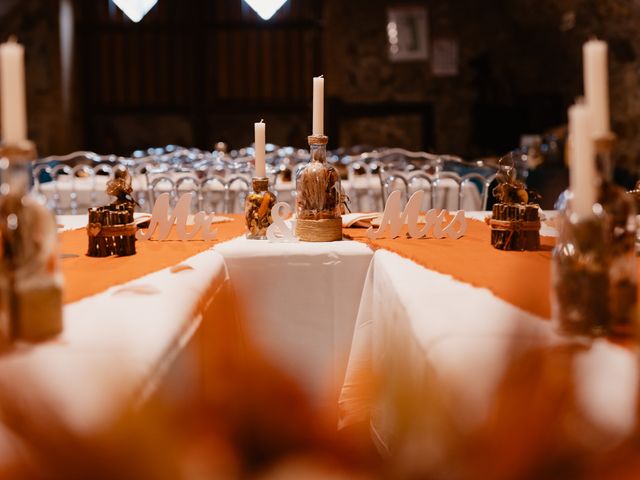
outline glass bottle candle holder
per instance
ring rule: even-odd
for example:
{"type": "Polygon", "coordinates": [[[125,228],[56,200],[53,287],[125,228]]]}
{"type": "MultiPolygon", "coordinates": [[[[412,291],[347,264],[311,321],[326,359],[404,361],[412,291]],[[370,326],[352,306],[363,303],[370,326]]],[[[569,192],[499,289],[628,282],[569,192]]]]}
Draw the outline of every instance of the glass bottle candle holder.
{"type": "Polygon", "coordinates": [[[276,195],[269,191],[269,180],[265,177],[256,177],[252,179],[252,187],[253,191],[248,194],[245,200],[245,216],[247,228],[246,238],[251,239],[266,239],[266,233],[267,229],[272,222],[272,218],[271,211],[276,202],[276,195]]]}
{"type": "Polygon", "coordinates": [[[62,329],[62,277],[59,266],[57,229],[54,216],[46,207],[41,198],[30,193],[31,177],[30,163],[36,156],[34,143],[24,142],[17,145],[0,145],[0,152],[0,231],[1,243],[0,268],[0,332],[4,341],[22,340],[33,341],[44,339],[60,333],[62,329]]]}
{"type": "Polygon", "coordinates": [[[551,285],[552,317],[560,333],[586,338],[607,335],[633,339],[636,334],[637,310],[637,287],[635,253],[635,216],[632,202],[626,201],[617,218],[596,203],[593,215],[582,218],[572,212],[570,206],[561,214],[559,237],[553,253],[551,285]],[[627,210],[627,215],[622,222],[622,210],[627,210]]]}
{"type": "Polygon", "coordinates": [[[340,176],[336,168],[327,163],[326,145],[329,137],[317,135],[313,135],[308,138],[312,160],[296,174],[296,235],[303,241],[333,241],[342,239],[341,196],[340,176]]]}

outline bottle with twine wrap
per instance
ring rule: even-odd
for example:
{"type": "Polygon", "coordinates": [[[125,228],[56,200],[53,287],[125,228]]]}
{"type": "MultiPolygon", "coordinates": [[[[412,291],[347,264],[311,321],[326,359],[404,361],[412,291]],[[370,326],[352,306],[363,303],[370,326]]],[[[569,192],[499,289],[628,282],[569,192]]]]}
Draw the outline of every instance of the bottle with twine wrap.
{"type": "Polygon", "coordinates": [[[0,200],[0,335],[4,343],[16,340],[38,341],[60,333],[62,329],[62,277],[59,266],[57,229],[54,217],[38,196],[29,193],[31,182],[30,162],[36,155],[34,143],[26,141],[16,145],[0,145],[0,168],[2,196],[0,200]]]}
{"type": "Polygon", "coordinates": [[[596,203],[593,208],[593,215],[587,218],[579,218],[572,208],[570,194],[568,206],[560,215],[560,235],[554,251],[552,274],[552,303],[553,317],[560,331],[574,335],[593,336],[611,336],[621,338],[637,338],[637,275],[635,258],[637,229],[636,218],[637,206],[634,196],[612,182],[612,161],[616,138],[612,132],[595,140],[596,166],[598,186],[596,203]]]}
{"type": "Polygon", "coordinates": [[[561,333],[586,337],[607,335],[622,338],[634,338],[637,334],[637,277],[635,255],[636,222],[633,202],[629,200],[624,208],[618,205],[618,214],[614,216],[598,203],[594,207],[592,216],[582,218],[573,212],[570,206],[560,214],[559,237],[553,252],[552,271],[552,318],[561,333]],[[625,216],[624,228],[616,227],[622,224],[621,216],[625,216]],[[626,209],[626,215],[621,211],[626,209]]]}
{"type": "Polygon", "coordinates": [[[273,221],[271,211],[276,202],[276,195],[269,191],[269,180],[265,177],[254,177],[252,181],[253,191],[248,194],[245,200],[245,217],[247,228],[246,238],[251,239],[266,239],[266,231],[273,221]]]}
{"type": "Polygon", "coordinates": [[[310,163],[300,170],[296,177],[296,212],[297,216],[296,229],[296,234],[300,240],[314,242],[342,240],[341,195],[340,176],[337,169],[327,163],[326,145],[328,141],[328,137],[321,135],[313,135],[308,137],[311,155],[310,163]]]}

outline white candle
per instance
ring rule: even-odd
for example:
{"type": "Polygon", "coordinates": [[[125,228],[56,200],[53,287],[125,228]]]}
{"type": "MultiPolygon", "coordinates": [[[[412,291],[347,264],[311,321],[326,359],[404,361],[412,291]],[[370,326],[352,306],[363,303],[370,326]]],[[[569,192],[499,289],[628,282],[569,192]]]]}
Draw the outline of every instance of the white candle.
{"type": "Polygon", "coordinates": [[[324,78],[322,76],[313,78],[313,113],[312,134],[321,136],[324,135],[324,78]]]}
{"type": "Polygon", "coordinates": [[[589,105],[577,104],[569,108],[569,122],[571,149],[570,178],[570,187],[572,194],[572,210],[582,218],[592,214],[593,206],[596,202],[596,174],[594,144],[592,137],[592,112],[589,105]]]}
{"type": "Polygon", "coordinates": [[[0,45],[0,97],[1,109],[2,141],[6,144],[15,144],[27,139],[27,130],[24,65],[24,48],[12,37],[9,41],[0,45]]]}
{"type": "Polygon", "coordinates": [[[254,124],[255,136],[254,146],[255,154],[255,176],[261,178],[266,177],[265,152],[266,134],[266,125],[262,119],[260,122],[254,124]]]}
{"type": "Polygon", "coordinates": [[[600,138],[610,133],[609,100],[607,48],[606,42],[598,40],[590,40],[583,45],[583,66],[585,98],[592,114],[592,128],[591,130],[593,138],[600,138]]]}

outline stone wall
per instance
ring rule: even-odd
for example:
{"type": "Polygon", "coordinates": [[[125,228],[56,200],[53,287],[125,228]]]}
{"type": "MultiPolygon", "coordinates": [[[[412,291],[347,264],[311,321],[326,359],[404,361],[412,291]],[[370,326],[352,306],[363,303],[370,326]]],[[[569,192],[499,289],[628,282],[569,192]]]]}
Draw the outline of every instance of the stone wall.
{"type": "MultiPolygon", "coordinates": [[[[345,100],[358,101],[426,101],[434,105],[435,146],[438,151],[462,154],[469,157],[500,153],[500,149],[516,148],[519,134],[540,132],[566,122],[566,109],[582,92],[581,44],[590,37],[597,36],[609,42],[612,125],[619,138],[618,163],[637,176],[640,164],[640,118],[640,62],[636,56],[640,45],[640,2],[627,0],[495,0],[488,2],[469,0],[432,0],[414,3],[427,5],[430,41],[438,37],[454,38],[459,44],[459,75],[441,79],[432,75],[430,62],[391,63],[387,57],[386,9],[399,3],[387,0],[328,0],[326,6],[325,61],[329,94],[345,100]],[[484,120],[493,118],[489,125],[484,120]]],[[[409,128],[403,142],[415,145],[409,128]]]]}

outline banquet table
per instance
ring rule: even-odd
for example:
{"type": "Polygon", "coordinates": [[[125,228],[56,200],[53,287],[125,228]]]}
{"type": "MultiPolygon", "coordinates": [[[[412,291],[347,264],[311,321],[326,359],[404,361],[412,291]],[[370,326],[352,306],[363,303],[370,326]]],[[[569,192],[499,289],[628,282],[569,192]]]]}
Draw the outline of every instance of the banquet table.
{"type": "MultiPolygon", "coordinates": [[[[418,375],[430,367],[462,393],[461,422],[472,425],[482,419],[515,337],[521,345],[552,345],[562,341],[543,314],[516,306],[486,288],[425,266],[361,239],[327,243],[276,243],[246,240],[242,235],[242,218],[235,215],[231,234],[204,246],[198,254],[187,254],[178,262],[189,267],[176,271],[169,266],[113,285],[64,305],[64,332],[56,339],[36,345],[21,345],[0,357],[0,382],[10,381],[25,399],[40,391],[75,429],[91,430],[109,421],[123,406],[143,402],[166,380],[166,373],[202,325],[216,323],[217,303],[229,298],[220,292],[233,291],[239,315],[252,337],[272,362],[298,382],[316,407],[323,409],[340,408],[340,427],[370,420],[375,439],[383,450],[394,433],[392,410],[393,380],[385,386],[388,394],[381,399],[365,395],[360,383],[372,372],[391,371],[393,376],[418,375]],[[16,379],[31,378],[30,384],[16,379]]],[[[599,340],[578,358],[583,404],[597,423],[619,435],[626,434],[635,417],[636,350],[599,340]]],[[[71,232],[86,225],[86,215],[58,216],[58,223],[71,232]]],[[[114,258],[94,260],[106,271],[129,260],[114,258]]],[[[0,430],[0,461],[14,446],[0,430]]],[[[153,244],[137,253],[138,261],[153,257],[153,244]]],[[[439,240],[417,240],[425,251],[434,250],[439,240]]],[[[483,245],[486,225],[474,224],[483,245]]],[[[483,219],[485,212],[466,214],[472,219],[483,219]]],[[[542,235],[552,235],[554,230],[544,226],[542,235]]],[[[63,268],[78,259],[63,259],[63,268]]],[[[473,249],[456,254],[474,255],[473,249]]],[[[181,248],[174,241],[172,251],[181,248]]]]}

